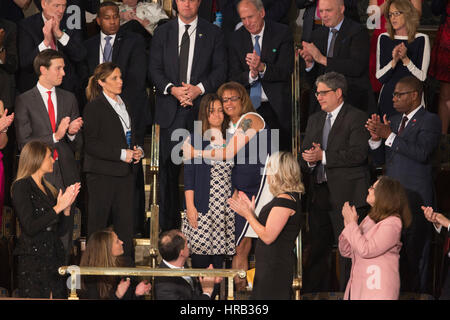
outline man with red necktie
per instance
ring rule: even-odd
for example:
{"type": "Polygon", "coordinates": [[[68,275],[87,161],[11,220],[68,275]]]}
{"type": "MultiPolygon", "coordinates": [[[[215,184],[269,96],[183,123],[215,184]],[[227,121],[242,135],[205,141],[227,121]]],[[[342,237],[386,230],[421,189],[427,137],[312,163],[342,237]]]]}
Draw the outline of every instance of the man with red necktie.
{"type": "MultiPolygon", "coordinates": [[[[38,54],[33,63],[35,71],[39,78],[37,84],[31,89],[18,96],[16,100],[15,109],[16,116],[15,121],[16,133],[19,150],[28,142],[32,140],[39,140],[48,144],[53,150],[53,157],[55,161],[52,173],[45,178],[58,189],[64,191],[67,186],[80,181],[79,168],[75,158],[75,150],[80,146],[81,138],[78,134],[83,124],[83,120],[79,115],[78,105],[75,96],[68,91],[58,88],[65,74],[64,70],[65,66],[63,56],[55,50],[47,49],[38,54]]],[[[72,240],[73,218],[68,233],[61,238],[69,256],[72,240]]]]}

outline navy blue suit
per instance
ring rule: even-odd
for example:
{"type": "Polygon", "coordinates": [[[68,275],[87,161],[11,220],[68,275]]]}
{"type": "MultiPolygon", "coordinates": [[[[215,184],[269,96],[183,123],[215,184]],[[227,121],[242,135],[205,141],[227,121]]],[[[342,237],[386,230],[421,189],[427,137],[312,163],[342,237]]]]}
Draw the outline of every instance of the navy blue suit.
{"type": "MultiPolygon", "coordinates": [[[[178,182],[180,167],[171,161],[171,151],[178,141],[171,141],[172,133],[177,129],[193,130],[193,122],[197,117],[199,106],[202,94],[193,101],[193,107],[182,108],[177,99],[169,94],[163,94],[169,82],[176,86],[182,86],[179,77],[179,57],[178,42],[179,28],[178,19],[174,19],[156,28],[153,39],[152,39],[149,69],[149,75],[156,88],[155,122],[161,126],[160,137],[160,224],[163,231],[179,227],[181,222],[180,216],[178,182]]],[[[223,33],[218,27],[199,17],[197,27],[195,31],[195,42],[190,79],[191,85],[203,84],[206,93],[216,92],[220,85],[225,82],[227,69],[226,52],[223,33]]]]}
{"type": "MultiPolygon", "coordinates": [[[[420,205],[433,206],[434,194],[434,185],[432,171],[432,156],[439,144],[441,133],[441,122],[438,116],[422,108],[409,121],[405,128],[395,139],[391,147],[386,147],[383,141],[381,146],[372,152],[375,164],[385,164],[385,174],[399,181],[406,189],[412,216],[412,224],[403,231],[402,239],[403,245],[400,257],[401,290],[416,292],[425,290],[430,240],[431,236],[431,226],[425,219],[420,205]]],[[[397,134],[403,115],[398,114],[391,117],[391,131],[397,134]]]]}

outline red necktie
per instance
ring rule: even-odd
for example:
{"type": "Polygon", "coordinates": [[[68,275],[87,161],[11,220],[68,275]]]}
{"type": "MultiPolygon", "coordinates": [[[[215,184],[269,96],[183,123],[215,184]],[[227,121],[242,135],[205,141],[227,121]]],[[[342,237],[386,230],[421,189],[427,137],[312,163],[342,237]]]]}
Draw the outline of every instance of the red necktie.
{"type": "Polygon", "coordinates": [[[404,130],[406,122],[408,121],[408,117],[406,116],[404,116],[402,120],[400,128],[398,132],[399,136],[403,130],[404,130]]]}
{"type": "MultiPolygon", "coordinates": [[[[51,96],[52,91],[47,91],[48,95],[48,109],[49,117],[51,124],[53,133],[55,133],[56,127],[55,117],[55,113],[54,106],[52,101],[51,96]]],[[[58,156],[56,149],[54,149],[53,152],[53,156],[54,160],[57,160],[58,156]]]]}
{"type": "Polygon", "coordinates": [[[444,244],[444,249],[443,247],[444,253],[446,256],[449,252],[450,248],[450,236],[447,236],[447,238],[444,244]]]}
{"type": "Polygon", "coordinates": [[[321,19],[321,17],[319,7],[319,1],[321,0],[317,0],[316,7],[316,13],[318,18],[321,19]]]}
{"type": "Polygon", "coordinates": [[[50,45],[51,49],[56,50],[57,50],[57,48],[55,42],[54,37],[52,37],[52,42],[51,40],[50,45]]]}

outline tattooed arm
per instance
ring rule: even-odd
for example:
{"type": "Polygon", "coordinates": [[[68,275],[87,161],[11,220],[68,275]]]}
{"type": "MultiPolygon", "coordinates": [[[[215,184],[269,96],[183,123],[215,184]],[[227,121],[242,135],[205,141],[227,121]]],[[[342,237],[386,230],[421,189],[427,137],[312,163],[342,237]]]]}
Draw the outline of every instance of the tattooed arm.
{"type": "Polygon", "coordinates": [[[221,149],[203,150],[194,150],[192,154],[195,157],[199,157],[201,151],[201,157],[214,160],[229,160],[233,159],[240,149],[244,147],[257,133],[259,131],[263,129],[264,125],[263,121],[257,116],[250,114],[243,118],[240,123],[238,128],[233,136],[226,146],[226,147],[221,149]]]}

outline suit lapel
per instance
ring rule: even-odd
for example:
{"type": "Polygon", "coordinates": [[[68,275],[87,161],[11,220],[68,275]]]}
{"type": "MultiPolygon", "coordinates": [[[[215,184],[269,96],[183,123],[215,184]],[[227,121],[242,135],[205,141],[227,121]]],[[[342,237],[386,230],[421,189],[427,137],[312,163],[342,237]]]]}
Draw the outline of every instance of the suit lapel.
{"type": "Polygon", "coordinates": [[[90,73],[93,73],[96,66],[100,64],[100,50],[102,50],[101,45],[101,38],[99,33],[98,35],[96,35],[93,42],[94,46],[89,46],[88,51],[89,49],[90,53],[88,56],[90,68],[89,69],[91,70],[90,73]]]}
{"type": "Polygon", "coordinates": [[[113,47],[112,58],[112,62],[117,63],[119,54],[123,39],[122,35],[123,34],[119,31],[116,36],[113,47]]]}
{"type": "Polygon", "coordinates": [[[265,57],[266,58],[270,52],[271,48],[271,43],[269,35],[271,35],[271,24],[266,21],[265,24],[264,32],[263,37],[261,52],[261,59],[262,61],[266,61],[265,57]]]}
{"type": "Polygon", "coordinates": [[[422,106],[421,109],[418,110],[413,117],[407,124],[402,133],[402,136],[406,136],[412,129],[413,131],[417,124],[419,124],[426,111],[422,106]]]}
{"type": "Polygon", "coordinates": [[[343,22],[336,38],[335,44],[334,47],[333,56],[338,56],[339,54],[340,48],[342,47],[343,43],[347,36],[348,22],[346,18],[344,18],[343,22]]]}
{"type": "Polygon", "coordinates": [[[61,120],[64,114],[63,110],[64,108],[64,100],[63,96],[57,87],[56,89],[55,87],[55,93],[57,102],[56,105],[56,114],[57,112],[56,127],[57,127],[61,120]]]}
{"type": "Polygon", "coordinates": [[[332,143],[333,138],[338,135],[339,130],[343,123],[345,119],[345,116],[347,112],[347,107],[345,103],[344,104],[338,114],[333,124],[329,133],[328,140],[328,145],[329,147],[332,143]]]}
{"type": "Polygon", "coordinates": [[[204,57],[200,53],[203,46],[201,42],[202,42],[204,37],[205,37],[203,25],[199,17],[197,24],[195,40],[195,45],[193,53],[193,57],[191,71],[190,79],[194,79],[197,65],[199,62],[200,57],[204,57]]]}
{"type": "Polygon", "coordinates": [[[179,61],[178,38],[178,31],[179,33],[178,19],[174,19],[167,23],[172,23],[168,31],[167,29],[167,34],[166,38],[167,42],[167,53],[168,57],[164,60],[168,62],[168,70],[173,70],[167,74],[172,74],[175,81],[174,85],[182,85],[179,81],[179,61]]]}

